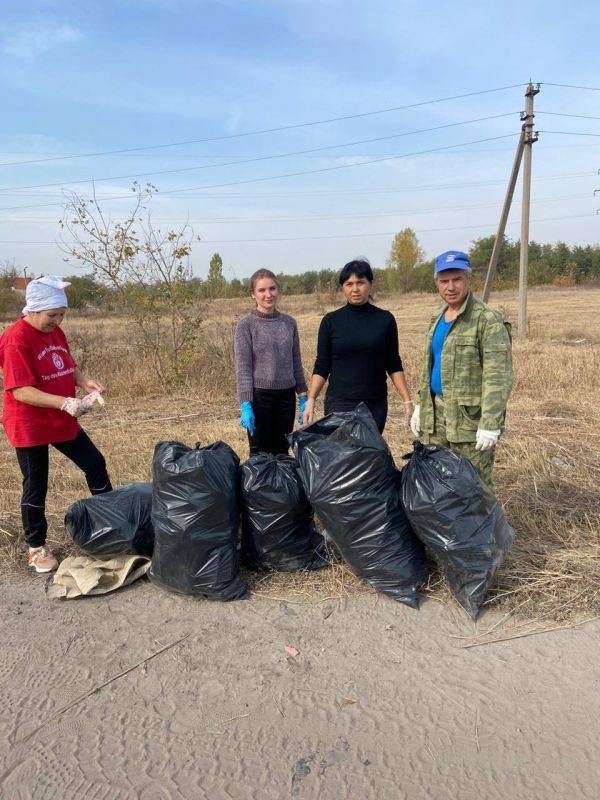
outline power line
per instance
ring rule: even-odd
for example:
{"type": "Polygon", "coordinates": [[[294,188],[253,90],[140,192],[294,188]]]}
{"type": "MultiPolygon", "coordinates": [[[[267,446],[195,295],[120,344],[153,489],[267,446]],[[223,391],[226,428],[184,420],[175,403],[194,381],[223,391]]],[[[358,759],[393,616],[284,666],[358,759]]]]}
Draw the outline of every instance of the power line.
{"type": "Polygon", "coordinates": [[[600,133],[579,132],[569,131],[558,131],[540,130],[539,133],[548,134],[568,135],[577,136],[585,136],[600,137],[600,133]]]}
{"type": "Polygon", "coordinates": [[[575,85],[563,84],[558,83],[542,82],[542,85],[547,86],[551,86],[555,87],[576,89],[583,90],[600,91],[600,87],[595,87],[575,85]]]}
{"type": "MultiPolygon", "coordinates": [[[[21,188],[0,190],[4,192],[5,196],[24,197],[53,197],[62,196],[62,192],[58,191],[28,191],[22,187],[21,188]]],[[[513,152],[513,148],[500,148],[478,148],[475,150],[464,149],[466,150],[455,149],[455,153],[465,153],[478,155],[484,153],[498,153],[513,152]]],[[[396,153],[347,153],[344,157],[359,158],[366,159],[371,158],[396,157],[396,153]]],[[[600,145],[593,143],[588,144],[570,145],[544,145],[544,150],[555,149],[594,148],[600,145]]],[[[131,194],[115,196],[111,195],[106,196],[96,193],[96,196],[100,199],[113,199],[126,198],[131,196],[131,194]]],[[[307,156],[307,158],[318,158],[323,159],[323,156],[317,155],[307,156]]],[[[329,157],[330,160],[336,160],[340,158],[338,155],[329,157]]],[[[171,196],[176,196],[176,190],[171,190],[171,196]]],[[[199,156],[197,157],[210,158],[210,156],[199,156]]],[[[63,187],[64,183],[56,184],[63,187]]],[[[222,194],[214,196],[227,196],[222,194]]],[[[185,156],[188,158],[194,158],[191,156],[185,156]]]]}
{"type": "Polygon", "coordinates": [[[514,115],[519,112],[510,111],[500,114],[452,123],[391,135],[306,149],[278,154],[272,154],[213,164],[201,165],[172,169],[113,176],[72,180],[15,187],[0,187],[0,192],[6,192],[18,189],[46,188],[67,185],[83,184],[139,178],[153,177],[158,175],[175,174],[200,170],[241,165],[251,163],[284,158],[371,143],[414,135],[496,119],[514,115]]]}
{"type": "MultiPolygon", "coordinates": [[[[169,154],[168,159],[176,158],[181,160],[212,159],[216,158],[215,154],[191,153],[185,154],[169,154]]],[[[549,145],[545,144],[543,149],[565,149],[575,147],[582,148],[598,146],[594,144],[566,145],[549,145]]],[[[375,156],[392,155],[391,153],[375,153],[353,152],[345,154],[347,157],[364,158],[375,156]]],[[[512,148],[490,148],[484,149],[480,148],[475,152],[479,153],[502,152],[512,151],[512,148]]],[[[302,153],[297,153],[295,157],[302,158],[325,158],[318,154],[302,153]]],[[[138,158],[145,158],[154,157],[163,159],[165,157],[161,154],[152,153],[148,154],[138,154],[138,158]]],[[[27,192],[23,188],[11,190],[11,193],[27,196],[27,192]]],[[[239,154],[228,153],[222,157],[241,159],[243,155],[239,154]]],[[[576,115],[558,115],[561,116],[572,116],[587,119],[600,119],[600,117],[595,117],[576,115]]],[[[32,193],[32,197],[44,193],[32,193]]],[[[340,156],[332,155],[331,160],[340,156]]],[[[552,113],[550,112],[536,112],[536,116],[539,113],[552,113]]],[[[56,194],[56,192],[50,192],[46,194],[56,194]]]]}
{"type": "MultiPolygon", "coordinates": [[[[437,184],[426,184],[404,187],[383,187],[371,189],[363,188],[357,188],[305,191],[301,190],[284,193],[246,192],[233,193],[233,192],[211,194],[206,196],[211,198],[248,197],[258,198],[265,197],[287,197],[323,195],[356,194],[396,193],[408,191],[415,191],[458,188],[462,187],[483,186],[506,184],[505,178],[497,180],[477,181],[456,181],[451,183],[437,184]]],[[[598,176],[597,170],[582,172],[566,173],[534,177],[533,180],[551,180],[569,178],[598,176]]],[[[130,197],[131,195],[124,195],[121,197],[130,197]]]]}
{"type": "MultiPolygon", "coordinates": [[[[311,236],[289,237],[279,237],[256,239],[240,239],[202,240],[197,244],[261,243],[334,239],[362,238],[386,236],[394,236],[398,231],[387,231],[383,232],[349,234],[345,233],[311,236]]],[[[486,228],[496,226],[495,222],[464,226],[441,228],[416,229],[415,233],[451,232],[456,231],[486,228]]],[[[588,218],[596,217],[597,214],[581,214],[537,219],[531,221],[537,223],[569,219],[588,218]]],[[[31,245],[40,245],[59,244],[55,241],[9,241],[2,242],[6,244],[31,245]]],[[[510,225],[520,224],[520,220],[506,223],[510,225]]],[[[63,242],[67,247],[77,242],[63,242]]]]}
{"type": "Polygon", "coordinates": [[[600,120],[600,116],[585,115],[557,112],[536,110],[536,115],[543,114],[550,116],[568,117],[569,118],[585,119],[600,120]]]}
{"type": "MultiPolygon", "coordinates": [[[[494,202],[493,203],[444,206],[422,209],[396,209],[388,211],[322,214],[313,214],[301,216],[259,217],[231,217],[219,218],[209,217],[187,220],[189,225],[209,224],[258,223],[281,223],[338,219],[374,218],[402,215],[410,216],[423,214],[492,208],[498,207],[502,203],[494,202]]],[[[590,199],[590,193],[537,198],[536,203],[544,203],[578,199],[590,199]]],[[[55,224],[57,218],[34,218],[30,217],[22,219],[7,219],[4,224],[38,224],[42,223],[55,224]]],[[[177,219],[152,219],[153,224],[178,225],[182,221],[177,219]]]]}
{"type": "MultiPolygon", "coordinates": [[[[161,196],[177,193],[176,194],[193,191],[249,184],[291,177],[295,177],[312,174],[318,174],[377,163],[404,158],[412,157],[459,148],[465,146],[515,137],[520,134],[512,133],[493,137],[489,137],[477,140],[450,145],[440,146],[423,150],[372,159],[349,164],[345,164],[280,174],[214,184],[160,191],[161,196]]],[[[94,181],[85,181],[91,183],[94,181]]]]}
{"type": "Polygon", "coordinates": [[[195,144],[228,140],[289,130],[367,117],[405,110],[450,101],[527,86],[526,82],[471,92],[458,95],[444,97],[398,106],[319,120],[285,125],[267,129],[248,131],[235,134],[154,145],[149,145],[113,150],[92,152],[80,154],[70,154],[16,162],[0,163],[0,167],[9,166],[14,166],[60,160],[84,158],[135,152],[146,150],[159,149],[195,144]]]}
{"type": "MultiPolygon", "coordinates": [[[[284,237],[278,238],[256,239],[222,240],[201,240],[199,244],[247,243],[257,243],[287,241],[296,241],[317,239],[362,238],[380,236],[394,236],[398,231],[388,231],[388,232],[352,234],[341,234],[300,237],[284,237]]],[[[496,222],[473,225],[443,228],[416,229],[415,233],[420,234],[438,232],[448,232],[464,230],[487,228],[495,226],[496,222]]],[[[531,222],[541,222],[556,221],[568,219],[585,218],[597,217],[597,214],[581,214],[556,217],[535,219],[531,222]]],[[[506,223],[509,225],[521,224],[519,220],[506,223]]]]}
{"type": "MultiPolygon", "coordinates": [[[[482,186],[505,185],[505,179],[481,181],[458,181],[442,184],[429,184],[405,187],[355,188],[328,190],[298,190],[283,192],[235,192],[203,193],[203,199],[247,198],[284,198],[304,196],[324,196],[384,194],[393,194],[416,191],[422,191],[477,187],[482,186]]],[[[534,177],[533,181],[561,180],[573,178],[597,176],[597,171],[587,172],[560,173],[553,175],[545,175],[534,177]]],[[[26,210],[31,208],[64,207],[65,201],[60,202],[44,203],[5,207],[0,207],[0,211],[26,210]]],[[[132,193],[120,195],[106,195],[98,198],[103,201],[131,199],[132,193]]],[[[178,189],[169,191],[170,197],[177,197],[178,189]]],[[[166,193],[159,192],[158,197],[166,193]]]]}
{"type": "Polygon", "coordinates": [[[222,188],[233,186],[250,184],[291,177],[295,177],[312,174],[320,174],[339,170],[385,162],[404,158],[415,157],[481,143],[516,137],[520,134],[511,133],[452,145],[448,145],[417,151],[372,159],[350,164],[346,164],[281,174],[201,186],[182,188],[164,191],[159,194],[164,195],[209,189],[222,188]]]}

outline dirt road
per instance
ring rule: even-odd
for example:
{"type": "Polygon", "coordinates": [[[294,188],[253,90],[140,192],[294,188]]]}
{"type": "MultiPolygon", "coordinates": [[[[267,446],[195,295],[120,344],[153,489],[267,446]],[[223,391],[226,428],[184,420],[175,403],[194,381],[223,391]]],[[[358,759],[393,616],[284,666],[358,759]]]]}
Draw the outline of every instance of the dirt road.
{"type": "MultiPolygon", "coordinates": [[[[3,613],[1,648],[0,796],[7,799],[164,800],[279,800],[285,798],[332,800],[443,800],[597,798],[599,793],[600,734],[600,622],[502,643],[463,649],[477,628],[453,607],[429,601],[417,612],[372,595],[305,603],[255,598],[230,604],[209,603],[165,593],[144,581],[109,597],[66,602],[46,599],[40,578],[6,578],[0,590],[3,613]],[[163,647],[187,635],[183,641],[59,713],[61,709],[163,647]],[[297,657],[285,653],[286,644],[299,649],[297,657]]],[[[476,626],[486,631],[499,618],[489,613],[476,626]]]]}

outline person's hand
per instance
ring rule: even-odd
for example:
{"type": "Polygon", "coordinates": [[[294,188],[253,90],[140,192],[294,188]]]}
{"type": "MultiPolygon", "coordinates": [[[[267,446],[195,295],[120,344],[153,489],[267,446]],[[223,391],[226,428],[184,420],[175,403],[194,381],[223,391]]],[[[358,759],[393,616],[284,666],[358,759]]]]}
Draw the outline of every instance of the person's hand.
{"type": "Polygon", "coordinates": [[[420,405],[416,405],[410,419],[410,427],[413,434],[417,439],[420,434],[420,405]]]}
{"type": "Polygon", "coordinates": [[[414,403],[408,401],[404,403],[405,425],[407,429],[411,429],[411,424],[412,416],[414,413],[415,408],[414,403]]]}
{"type": "Polygon", "coordinates": [[[63,411],[71,416],[77,417],[86,412],[80,412],[80,406],[82,401],[77,398],[73,397],[65,398],[60,410],[63,411]]]}
{"type": "Polygon", "coordinates": [[[314,417],[314,409],[315,399],[307,396],[306,400],[306,404],[302,414],[302,421],[305,426],[312,424],[314,417]]]}
{"type": "Polygon", "coordinates": [[[307,399],[307,395],[301,395],[298,399],[298,412],[299,410],[297,421],[299,425],[303,425],[303,417],[304,411],[306,407],[308,398],[307,399]]]}
{"type": "Polygon", "coordinates": [[[254,435],[255,425],[255,418],[251,401],[245,401],[240,404],[241,415],[240,413],[240,423],[248,432],[252,436],[254,435]]]}
{"type": "Polygon", "coordinates": [[[61,410],[74,417],[79,417],[91,411],[94,405],[104,406],[105,402],[98,391],[94,391],[80,399],[73,397],[66,398],[61,406],[61,410]]]}
{"type": "Polygon", "coordinates": [[[79,385],[86,393],[98,392],[99,394],[103,394],[105,390],[103,385],[96,381],[91,379],[82,378],[79,385]]]}
{"type": "Polygon", "coordinates": [[[500,430],[493,431],[478,429],[476,435],[476,445],[475,449],[479,451],[485,451],[490,449],[497,444],[500,434],[500,430]]]}

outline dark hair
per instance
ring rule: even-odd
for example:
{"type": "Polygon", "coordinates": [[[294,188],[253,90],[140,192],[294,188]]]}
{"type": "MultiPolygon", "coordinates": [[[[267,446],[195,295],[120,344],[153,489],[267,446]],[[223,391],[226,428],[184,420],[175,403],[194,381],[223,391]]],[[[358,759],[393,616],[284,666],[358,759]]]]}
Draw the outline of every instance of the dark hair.
{"type": "Polygon", "coordinates": [[[373,272],[369,262],[365,259],[361,258],[347,262],[341,271],[339,277],[339,285],[342,286],[353,274],[358,278],[366,278],[372,285],[374,278],[373,272]]]}
{"type": "Polygon", "coordinates": [[[272,279],[275,283],[278,289],[279,288],[279,284],[275,275],[272,271],[263,268],[258,270],[251,276],[250,281],[251,291],[254,291],[256,284],[260,279],[267,278],[272,279]]]}

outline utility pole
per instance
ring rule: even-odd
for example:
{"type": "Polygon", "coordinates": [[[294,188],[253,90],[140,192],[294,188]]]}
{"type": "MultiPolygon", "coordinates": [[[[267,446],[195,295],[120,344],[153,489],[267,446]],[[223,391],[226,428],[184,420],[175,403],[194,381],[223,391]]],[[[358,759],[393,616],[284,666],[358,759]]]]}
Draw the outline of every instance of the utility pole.
{"type": "Polygon", "coordinates": [[[532,145],[538,138],[537,133],[533,134],[534,106],[534,97],[540,92],[540,83],[535,85],[530,82],[525,93],[526,101],[526,109],[523,127],[524,141],[523,166],[523,182],[521,228],[520,253],[518,337],[525,338],[527,333],[527,298],[529,230],[530,214],[531,184],[532,145]]]}
{"type": "MultiPolygon", "coordinates": [[[[488,268],[482,298],[485,303],[488,302],[494,280],[495,280],[496,272],[504,236],[506,225],[512,202],[524,149],[525,139],[525,125],[523,124],[516,151],[512,169],[496,236],[488,268]]],[[[525,119],[525,113],[522,113],[521,120],[525,119]]]]}

